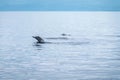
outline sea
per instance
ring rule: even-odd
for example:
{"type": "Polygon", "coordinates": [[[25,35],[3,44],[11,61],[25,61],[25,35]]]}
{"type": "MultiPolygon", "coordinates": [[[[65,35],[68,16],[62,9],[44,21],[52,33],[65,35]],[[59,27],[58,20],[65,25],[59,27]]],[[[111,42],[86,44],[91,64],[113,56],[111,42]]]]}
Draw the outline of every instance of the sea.
{"type": "Polygon", "coordinates": [[[120,80],[120,12],[118,11],[114,12],[110,11],[5,11],[1,11],[0,14],[0,80],[120,80]],[[45,43],[37,43],[37,40],[34,39],[33,36],[40,36],[43,40],[44,38],[45,43]]]}

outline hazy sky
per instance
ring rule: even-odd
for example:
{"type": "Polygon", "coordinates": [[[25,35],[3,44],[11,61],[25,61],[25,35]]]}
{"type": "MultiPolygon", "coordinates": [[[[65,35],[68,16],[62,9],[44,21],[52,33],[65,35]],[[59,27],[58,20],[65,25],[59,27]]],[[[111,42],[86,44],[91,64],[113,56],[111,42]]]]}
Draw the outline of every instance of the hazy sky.
{"type": "Polygon", "coordinates": [[[0,0],[0,11],[12,11],[10,10],[17,11],[120,11],[120,0],[0,0]]]}

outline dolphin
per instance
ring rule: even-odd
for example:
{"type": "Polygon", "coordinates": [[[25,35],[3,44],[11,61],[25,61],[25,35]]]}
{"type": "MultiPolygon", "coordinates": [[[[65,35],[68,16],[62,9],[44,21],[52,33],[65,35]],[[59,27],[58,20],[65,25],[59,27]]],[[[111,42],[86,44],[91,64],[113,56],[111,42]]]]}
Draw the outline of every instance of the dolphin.
{"type": "Polygon", "coordinates": [[[60,35],[65,36],[70,36],[72,35],[63,33],[60,35]]]}

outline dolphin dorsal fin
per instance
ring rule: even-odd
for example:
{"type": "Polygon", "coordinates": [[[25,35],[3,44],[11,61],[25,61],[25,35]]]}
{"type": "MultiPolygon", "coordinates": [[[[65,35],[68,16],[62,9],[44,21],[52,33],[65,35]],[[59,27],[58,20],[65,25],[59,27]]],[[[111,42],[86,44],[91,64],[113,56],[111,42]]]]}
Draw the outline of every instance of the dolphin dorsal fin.
{"type": "Polygon", "coordinates": [[[34,38],[39,42],[37,43],[44,43],[44,40],[39,36],[31,36],[34,38]]]}

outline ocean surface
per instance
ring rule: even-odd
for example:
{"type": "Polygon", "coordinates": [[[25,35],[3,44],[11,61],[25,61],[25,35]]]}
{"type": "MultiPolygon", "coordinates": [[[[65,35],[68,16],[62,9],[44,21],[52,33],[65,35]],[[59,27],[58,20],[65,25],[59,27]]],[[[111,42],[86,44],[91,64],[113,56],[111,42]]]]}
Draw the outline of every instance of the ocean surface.
{"type": "Polygon", "coordinates": [[[48,11],[42,12],[11,12],[7,11],[9,12],[0,12],[0,80],[120,80],[120,12],[46,12],[48,11]],[[47,43],[41,44],[37,43],[37,41],[31,36],[38,36],[42,37],[45,41],[47,43]],[[67,34],[66,36],[62,36],[61,34],[67,34]]]}

